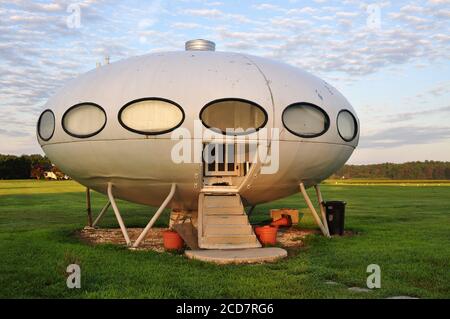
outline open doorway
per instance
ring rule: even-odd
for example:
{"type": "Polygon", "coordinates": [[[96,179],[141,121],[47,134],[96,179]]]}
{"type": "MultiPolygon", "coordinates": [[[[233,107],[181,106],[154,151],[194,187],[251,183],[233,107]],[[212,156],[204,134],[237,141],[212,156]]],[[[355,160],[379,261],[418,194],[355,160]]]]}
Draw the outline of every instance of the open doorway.
{"type": "Polygon", "coordinates": [[[250,143],[205,143],[203,146],[203,184],[210,187],[221,186],[238,187],[251,168],[254,151],[250,143]]]}

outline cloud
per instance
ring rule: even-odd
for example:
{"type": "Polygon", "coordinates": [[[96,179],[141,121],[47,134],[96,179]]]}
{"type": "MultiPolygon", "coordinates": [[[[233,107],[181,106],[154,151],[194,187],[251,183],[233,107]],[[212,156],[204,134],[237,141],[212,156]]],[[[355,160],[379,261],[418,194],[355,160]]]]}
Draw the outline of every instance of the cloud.
{"type": "Polygon", "coordinates": [[[225,4],[222,2],[217,1],[209,2],[208,1],[204,3],[206,4],[204,5],[211,6],[221,6],[225,4]]]}
{"type": "Polygon", "coordinates": [[[223,12],[217,9],[185,9],[183,13],[187,15],[197,16],[210,18],[214,18],[218,17],[223,16],[223,12]]]}
{"type": "Polygon", "coordinates": [[[319,11],[318,10],[318,9],[310,7],[311,6],[305,6],[307,7],[297,8],[291,9],[287,11],[288,16],[289,15],[302,14],[307,14],[311,15],[319,11]]]}
{"type": "Polygon", "coordinates": [[[441,141],[444,141],[450,138],[450,127],[414,126],[408,127],[403,127],[389,128],[368,136],[362,136],[360,140],[359,147],[364,148],[391,148],[409,145],[437,143],[441,141]]]}
{"type": "Polygon", "coordinates": [[[450,81],[445,81],[439,83],[425,93],[426,94],[430,94],[437,97],[440,96],[450,93],[450,81]]]}
{"type": "Polygon", "coordinates": [[[433,5],[449,4],[450,4],[450,0],[430,0],[427,2],[433,5]]]}
{"type": "Polygon", "coordinates": [[[249,43],[261,42],[268,41],[274,41],[284,38],[280,34],[272,32],[273,33],[267,32],[231,32],[225,29],[219,29],[219,35],[220,35],[222,39],[237,39],[246,41],[249,43]]]}
{"type": "Polygon", "coordinates": [[[338,11],[340,12],[336,12],[335,16],[339,18],[354,18],[362,14],[360,13],[362,12],[353,11],[349,12],[343,11],[338,11]]]}
{"type": "Polygon", "coordinates": [[[436,98],[440,98],[438,97],[444,96],[450,93],[450,81],[441,81],[436,83],[430,87],[418,93],[413,96],[409,96],[405,98],[405,102],[407,103],[411,103],[412,101],[417,100],[425,101],[425,99],[436,98]]]}
{"type": "Polygon", "coordinates": [[[1,129],[0,127],[0,136],[17,137],[21,137],[28,136],[30,135],[26,132],[17,130],[9,130],[1,129]]]}
{"type": "Polygon", "coordinates": [[[446,106],[446,107],[424,110],[413,112],[404,112],[386,116],[384,122],[393,123],[402,122],[414,119],[421,117],[439,114],[443,114],[443,115],[447,114],[450,115],[450,106],[446,106]]]}
{"type": "MultiPolygon", "coordinates": [[[[108,33],[104,32],[105,26],[97,27],[109,21],[110,17],[105,17],[98,14],[101,1],[79,1],[81,9],[81,28],[69,28],[66,21],[69,14],[66,10],[71,1],[58,1],[54,3],[35,3],[17,0],[9,3],[3,3],[0,12],[0,108],[2,148],[8,147],[4,144],[8,140],[13,140],[17,142],[17,149],[22,149],[34,134],[35,126],[39,114],[46,100],[61,86],[69,79],[94,67],[97,59],[103,55],[114,55],[114,58],[129,56],[132,50],[116,37],[109,37],[108,33]],[[96,33],[92,33],[90,27],[97,24],[96,33]]],[[[115,24],[111,24],[107,29],[111,30],[115,24]]]]}
{"type": "Polygon", "coordinates": [[[262,4],[253,5],[254,8],[258,10],[281,10],[281,8],[277,5],[266,3],[260,3],[262,4]]]}
{"type": "Polygon", "coordinates": [[[176,22],[171,25],[173,28],[180,29],[189,29],[202,28],[202,25],[201,25],[197,23],[180,22],[176,22]]]}

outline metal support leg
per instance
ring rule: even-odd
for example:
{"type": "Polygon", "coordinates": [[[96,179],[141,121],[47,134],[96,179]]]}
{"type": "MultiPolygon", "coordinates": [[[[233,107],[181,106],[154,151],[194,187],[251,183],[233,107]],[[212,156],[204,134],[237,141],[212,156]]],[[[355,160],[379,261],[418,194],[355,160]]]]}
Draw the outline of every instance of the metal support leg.
{"type": "Polygon", "coordinates": [[[137,239],[133,245],[133,248],[137,248],[141,242],[145,237],[150,229],[156,221],[160,216],[163,211],[172,198],[175,192],[176,186],[174,182],[171,186],[170,192],[162,204],[154,215],[149,222],[137,239]]]}
{"type": "Polygon", "coordinates": [[[327,233],[328,237],[330,237],[330,234],[327,221],[325,209],[323,200],[319,185],[315,185],[314,187],[316,191],[316,193],[320,207],[322,217],[322,221],[327,233]]]}
{"type": "Polygon", "coordinates": [[[306,203],[312,214],[317,224],[321,230],[324,235],[324,236],[329,237],[331,236],[327,233],[327,232],[324,225],[323,224],[312,203],[306,191],[305,187],[303,183],[300,183],[300,190],[304,198],[306,203]]]}
{"type": "Polygon", "coordinates": [[[92,225],[92,227],[95,227],[97,224],[101,219],[111,205],[111,203],[108,199],[108,201],[102,209],[99,214],[95,220],[92,225]]]}
{"type": "Polygon", "coordinates": [[[93,227],[92,214],[91,206],[91,202],[90,189],[88,188],[86,188],[86,207],[88,218],[88,225],[89,227],[93,227]]]}
{"type": "Polygon", "coordinates": [[[117,206],[114,197],[112,193],[112,183],[109,182],[107,191],[109,200],[110,201],[115,214],[120,227],[123,235],[128,246],[130,246],[131,242],[128,235],[127,230],[125,226],[117,206]]]}

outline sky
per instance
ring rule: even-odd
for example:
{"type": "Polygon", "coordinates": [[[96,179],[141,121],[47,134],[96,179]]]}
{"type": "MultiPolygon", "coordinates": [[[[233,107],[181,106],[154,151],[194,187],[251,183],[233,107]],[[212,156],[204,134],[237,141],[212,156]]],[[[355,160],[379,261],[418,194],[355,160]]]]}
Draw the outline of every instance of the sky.
{"type": "Polygon", "coordinates": [[[348,99],[356,111],[361,123],[360,143],[348,163],[355,164],[433,160],[450,161],[450,0],[398,1],[330,1],[326,0],[244,1],[185,0],[119,1],[86,0],[81,1],[0,1],[0,154],[19,154],[42,153],[35,136],[35,128],[38,117],[47,99],[68,80],[92,69],[108,55],[112,63],[133,56],[159,51],[184,50],[184,42],[191,39],[204,38],[216,42],[216,50],[247,53],[282,61],[306,70],[332,84],[348,99]]]}

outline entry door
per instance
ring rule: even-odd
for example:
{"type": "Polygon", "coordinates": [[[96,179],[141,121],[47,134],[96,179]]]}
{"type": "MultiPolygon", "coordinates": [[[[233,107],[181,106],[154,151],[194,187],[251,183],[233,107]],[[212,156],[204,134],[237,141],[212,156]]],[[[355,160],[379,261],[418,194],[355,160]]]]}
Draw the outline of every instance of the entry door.
{"type": "Polygon", "coordinates": [[[222,144],[210,143],[204,145],[204,176],[240,176],[240,165],[237,160],[237,145],[229,143],[222,144]]]}

